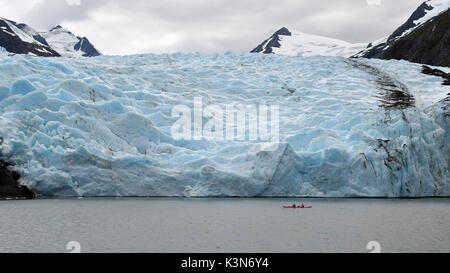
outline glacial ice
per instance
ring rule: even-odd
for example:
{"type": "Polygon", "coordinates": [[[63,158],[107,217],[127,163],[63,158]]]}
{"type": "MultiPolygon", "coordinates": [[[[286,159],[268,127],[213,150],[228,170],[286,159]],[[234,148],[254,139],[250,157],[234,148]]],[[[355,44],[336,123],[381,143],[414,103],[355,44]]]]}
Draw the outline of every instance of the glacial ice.
{"type": "Polygon", "coordinates": [[[421,66],[404,61],[364,60],[351,60],[339,57],[313,57],[226,53],[221,55],[185,54],[159,55],[107,56],[85,59],[51,58],[0,55],[0,159],[12,164],[21,177],[20,182],[41,196],[301,196],[336,197],[376,196],[389,197],[450,196],[450,132],[448,87],[441,85],[441,78],[420,74],[421,66]],[[171,126],[177,120],[170,115],[175,105],[192,106],[195,97],[202,97],[204,105],[236,103],[280,106],[280,143],[273,150],[264,150],[261,141],[177,140],[171,136],[171,126]],[[404,94],[395,90],[395,85],[406,87],[411,105],[403,107],[384,107],[387,100],[401,99],[404,94]]]}

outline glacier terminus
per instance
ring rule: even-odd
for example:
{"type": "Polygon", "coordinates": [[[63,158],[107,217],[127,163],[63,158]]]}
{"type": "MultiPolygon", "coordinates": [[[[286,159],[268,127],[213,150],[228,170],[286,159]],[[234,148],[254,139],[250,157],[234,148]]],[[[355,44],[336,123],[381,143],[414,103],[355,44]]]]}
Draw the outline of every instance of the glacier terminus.
{"type": "MultiPolygon", "coordinates": [[[[329,56],[294,56],[251,54],[177,54],[117,56],[104,56],[82,59],[32,57],[24,55],[9,56],[0,52],[0,160],[9,164],[11,169],[20,175],[20,183],[39,196],[70,197],[117,196],[176,196],[199,197],[219,196],[262,197],[417,197],[450,195],[450,102],[448,86],[443,86],[441,78],[420,73],[423,66],[405,61],[351,59],[329,56]],[[176,105],[191,106],[199,96],[205,106],[238,103],[245,105],[279,105],[279,141],[274,149],[265,150],[260,140],[247,141],[228,139],[180,139],[172,137],[172,126],[178,119],[171,114],[176,105]]],[[[449,73],[448,68],[439,68],[449,73]]]]}

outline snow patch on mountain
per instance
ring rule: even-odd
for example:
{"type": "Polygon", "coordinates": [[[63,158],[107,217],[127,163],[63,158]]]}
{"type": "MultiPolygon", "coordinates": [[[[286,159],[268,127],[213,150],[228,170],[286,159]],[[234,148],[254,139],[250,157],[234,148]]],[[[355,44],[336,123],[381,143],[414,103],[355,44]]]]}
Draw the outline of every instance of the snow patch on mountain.
{"type": "Polygon", "coordinates": [[[274,48],[273,51],[275,54],[279,54],[293,56],[300,54],[304,56],[311,56],[315,55],[328,56],[336,56],[349,57],[367,46],[367,43],[353,44],[340,40],[314,35],[307,34],[302,32],[294,31],[291,36],[281,36],[281,48],[274,48]]]}
{"type": "Polygon", "coordinates": [[[291,56],[303,55],[304,56],[312,56],[316,55],[327,56],[336,56],[349,57],[362,50],[367,47],[367,43],[352,44],[341,40],[331,38],[308,34],[298,31],[289,31],[285,28],[278,31],[271,37],[265,41],[259,46],[252,51],[252,53],[272,53],[291,56]]]}
{"type": "Polygon", "coordinates": [[[60,26],[52,28],[49,32],[44,32],[40,33],[45,39],[53,49],[63,56],[68,57],[89,57],[100,56],[101,54],[89,41],[86,37],[81,38],[75,35],[68,30],[60,26]]]}
{"type": "Polygon", "coordinates": [[[17,27],[23,31],[31,37],[36,41],[41,44],[46,45],[44,46],[49,46],[49,45],[45,39],[34,29],[31,27],[27,25],[22,23],[20,24],[14,23],[17,27]]]}
{"type": "Polygon", "coordinates": [[[449,9],[450,7],[450,1],[448,0],[430,0],[425,3],[429,6],[433,8],[430,10],[426,10],[426,15],[419,19],[414,21],[414,23],[417,27],[422,24],[428,21],[449,9]]]}

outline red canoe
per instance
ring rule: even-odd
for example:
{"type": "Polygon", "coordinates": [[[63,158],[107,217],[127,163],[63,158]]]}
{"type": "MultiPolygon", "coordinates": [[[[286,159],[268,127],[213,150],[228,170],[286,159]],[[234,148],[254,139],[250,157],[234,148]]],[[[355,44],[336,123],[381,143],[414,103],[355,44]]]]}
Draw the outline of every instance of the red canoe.
{"type": "Polygon", "coordinates": [[[312,206],[295,206],[297,207],[291,206],[284,206],[284,208],[292,208],[301,209],[312,208],[312,206]]]}

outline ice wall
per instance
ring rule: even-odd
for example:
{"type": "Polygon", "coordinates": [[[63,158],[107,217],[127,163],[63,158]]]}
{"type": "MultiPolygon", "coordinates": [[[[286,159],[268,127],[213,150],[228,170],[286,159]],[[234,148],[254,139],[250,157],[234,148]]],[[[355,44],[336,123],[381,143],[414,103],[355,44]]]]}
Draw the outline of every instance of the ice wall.
{"type": "Polygon", "coordinates": [[[21,183],[42,196],[331,196],[335,197],[372,196],[448,196],[450,192],[449,110],[448,87],[442,86],[440,78],[421,74],[419,65],[401,61],[362,60],[352,61],[337,57],[293,57],[251,54],[202,55],[198,54],[174,54],[170,55],[140,55],[121,57],[104,56],[90,59],[41,58],[0,55],[0,135],[3,140],[0,149],[0,159],[15,165],[15,170],[21,174],[21,183]],[[205,105],[214,104],[219,106],[234,102],[250,105],[280,105],[280,144],[273,150],[265,151],[259,141],[177,140],[171,136],[171,126],[177,120],[170,115],[174,106],[182,104],[191,107],[195,97],[201,97],[205,105]]]}

